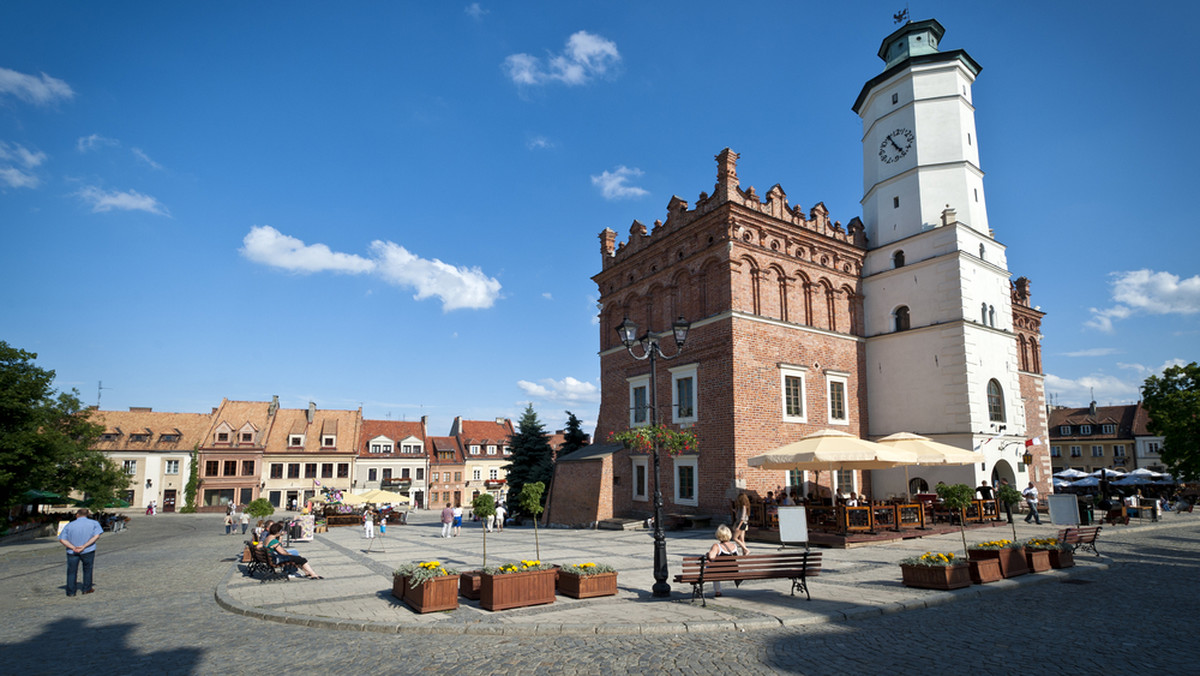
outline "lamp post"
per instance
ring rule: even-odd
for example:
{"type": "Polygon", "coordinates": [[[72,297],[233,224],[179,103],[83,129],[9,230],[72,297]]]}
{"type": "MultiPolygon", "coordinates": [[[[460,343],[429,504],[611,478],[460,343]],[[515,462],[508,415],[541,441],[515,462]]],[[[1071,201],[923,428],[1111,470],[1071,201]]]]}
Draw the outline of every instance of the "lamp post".
{"type": "MultiPolygon", "coordinates": [[[[637,337],[638,329],[636,323],[626,317],[617,329],[622,342],[631,356],[639,361],[648,359],[650,363],[650,375],[649,394],[651,427],[657,427],[656,358],[673,359],[681,353],[691,324],[681,316],[671,325],[677,347],[676,352],[669,356],[662,352],[658,336],[648,329],[641,337],[637,337]],[[635,342],[641,345],[642,356],[638,356],[633,349],[635,342]]],[[[665,536],[662,527],[662,498],[660,476],[660,455],[657,440],[652,445],[654,493],[653,511],[654,527],[654,572],[655,582],[651,590],[654,597],[669,597],[671,588],[667,582],[668,572],[666,555],[665,536]]]]}

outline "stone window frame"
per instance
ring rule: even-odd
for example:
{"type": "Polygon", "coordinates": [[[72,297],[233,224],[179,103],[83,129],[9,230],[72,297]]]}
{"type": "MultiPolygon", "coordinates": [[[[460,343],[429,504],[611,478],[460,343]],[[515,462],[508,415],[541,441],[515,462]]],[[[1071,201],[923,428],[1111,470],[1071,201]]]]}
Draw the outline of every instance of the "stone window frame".
{"type": "Polygon", "coordinates": [[[828,425],[849,425],[849,405],[848,401],[849,395],[849,373],[835,372],[829,372],[825,373],[826,381],[826,407],[828,425]],[[843,417],[834,417],[834,399],[833,392],[835,383],[841,384],[842,394],[841,400],[843,417]]]}
{"type": "Polygon", "coordinates": [[[649,408],[650,394],[649,387],[651,386],[649,374],[644,374],[627,378],[628,387],[629,417],[629,428],[649,426],[651,417],[649,408]],[[645,390],[645,406],[642,410],[643,419],[638,421],[637,417],[638,411],[635,407],[635,391],[642,388],[645,390]]]}
{"type": "Polygon", "coordinates": [[[650,485],[650,475],[649,460],[648,456],[633,456],[631,459],[632,481],[631,493],[633,501],[642,502],[648,502],[650,498],[649,483],[650,485]],[[638,470],[639,466],[642,470],[642,480],[639,485],[638,476],[638,470]]]}
{"type": "Polygon", "coordinates": [[[807,368],[802,366],[786,364],[779,364],[780,378],[781,413],[783,422],[796,423],[808,423],[807,380],[807,368]],[[788,408],[788,378],[799,379],[800,383],[799,391],[800,397],[800,415],[790,415],[788,408]]]}
{"type": "Polygon", "coordinates": [[[699,457],[695,455],[682,455],[674,458],[672,470],[673,476],[673,502],[678,505],[691,506],[698,506],[700,489],[698,461],[699,457]],[[692,498],[682,498],[680,490],[684,484],[679,471],[683,468],[690,468],[692,477],[692,498]]]}
{"type": "Polygon", "coordinates": [[[698,362],[692,363],[668,369],[671,375],[672,407],[672,418],[674,423],[679,424],[695,423],[698,419],[698,362]],[[691,380],[691,415],[680,415],[679,382],[689,379],[691,380]]]}

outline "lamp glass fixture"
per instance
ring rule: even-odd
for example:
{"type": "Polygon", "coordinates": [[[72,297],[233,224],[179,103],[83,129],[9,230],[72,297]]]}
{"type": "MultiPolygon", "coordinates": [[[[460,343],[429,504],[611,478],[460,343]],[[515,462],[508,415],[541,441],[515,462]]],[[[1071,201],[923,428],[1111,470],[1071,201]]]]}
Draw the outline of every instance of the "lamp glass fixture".
{"type": "Polygon", "coordinates": [[[681,347],[682,347],[687,337],[690,327],[690,323],[681,315],[672,325],[676,343],[681,347]]]}
{"type": "Polygon", "coordinates": [[[625,318],[623,322],[616,329],[620,336],[621,342],[628,348],[632,346],[637,340],[637,333],[638,329],[637,324],[628,318],[625,318]]]}

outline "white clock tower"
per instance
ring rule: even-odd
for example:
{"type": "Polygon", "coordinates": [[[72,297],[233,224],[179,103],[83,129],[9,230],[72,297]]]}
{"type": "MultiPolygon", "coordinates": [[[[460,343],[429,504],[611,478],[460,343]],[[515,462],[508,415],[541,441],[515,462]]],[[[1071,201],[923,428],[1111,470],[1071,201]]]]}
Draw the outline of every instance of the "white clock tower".
{"type": "Polygon", "coordinates": [[[864,193],[861,201],[868,251],[863,272],[864,317],[870,434],[875,437],[903,431],[921,434],[967,449],[1000,435],[984,447],[989,462],[960,469],[945,478],[948,483],[988,478],[998,462],[1018,465],[1001,456],[998,448],[1025,435],[1025,412],[1021,396],[1005,247],[992,237],[987,215],[971,88],[982,67],[963,50],[938,51],[945,28],[933,19],[906,24],[884,39],[878,55],[886,62],[883,72],[866,83],[852,108],[862,119],[864,193]]]}

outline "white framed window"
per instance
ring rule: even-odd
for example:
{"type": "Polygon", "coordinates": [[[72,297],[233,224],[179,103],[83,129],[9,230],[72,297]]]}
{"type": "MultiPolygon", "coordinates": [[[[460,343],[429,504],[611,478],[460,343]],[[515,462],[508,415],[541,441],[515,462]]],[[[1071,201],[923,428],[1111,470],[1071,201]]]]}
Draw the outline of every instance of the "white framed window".
{"type": "Polygon", "coordinates": [[[780,365],[782,418],[786,422],[803,423],[807,422],[807,406],[805,386],[806,378],[806,368],[795,366],[780,365]]]}
{"type": "Polygon", "coordinates": [[[499,478],[499,472],[498,468],[489,468],[489,480],[495,480],[499,478]]]}
{"type": "Polygon", "coordinates": [[[681,505],[698,506],[698,456],[679,456],[674,459],[674,503],[681,505]]]}
{"type": "Polygon", "coordinates": [[[988,380],[986,391],[989,420],[992,422],[1001,423],[1006,422],[1006,417],[1003,391],[998,381],[994,379],[988,380]]]}
{"type": "Polygon", "coordinates": [[[844,425],[848,424],[847,394],[848,390],[848,375],[844,374],[826,373],[827,385],[827,412],[829,424],[839,424],[844,425]]]}
{"type": "Polygon", "coordinates": [[[289,440],[288,445],[292,448],[298,448],[304,446],[304,435],[289,435],[289,440]]]}
{"type": "Polygon", "coordinates": [[[180,460],[166,460],[165,462],[164,473],[170,475],[175,475],[179,474],[180,460]]]}
{"type": "Polygon", "coordinates": [[[848,494],[851,492],[857,492],[855,480],[855,474],[853,470],[840,470],[835,470],[835,488],[838,493],[843,493],[848,494]]]}
{"type": "Polygon", "coordinates": [[[633,485],[632,488],[632,499],[636,501],[649,501],[648,485],[649,481],[648,464],[648,458],[644,456],[631,458],[632,464],[633,485]]]}
{"type": "Polygon", "coordinates": [[[330,435],[326,435],[322,437],[322,448],[332,448],[336,447],[336,437],[330,435]]]}
{"type": "Polygon", "coordinates": [[[1151,441],[1146,443],[1146,450],[1147,454],[1152,454],[1157,455],[1160,451],[1160,446],[1159,442],[1151,441]]]}
{"type": "Polygon", "coordinates": [[[1061,446],[1050,446],[1051,453],[1051,457],[1061,457],[1061,446]]]}
{"type": "Polygon", "coordinates": [[[476,455],[480,454],[481,450],[481,446],[477,444],[472,444],[469,448],[471,454],[476,455]]]}
{"type": "Polygon", "coordinates": [[[496,455],[497,453],[497,446],[495,445],[488,445],[487,448],[487,455],[496,455]]]}
{"type": "Polygon", "coordinates": [[[503,454],[506,456],[511,455],[511,447],[507,446],[507,445],[503,447],[503,454]]]}
{"type": "Polygon", "coordinates": [[[1092,434],[1092,425],[1080,425],[1080,435],[1088,435],[1092,434]]]}
{"type": "Polygon", "coordinates": [[[698,419],[697,400],[697,363],[690,364],[670,369],[672,380],[672,409],[675,423],[689,423],[694,422],[698,419]]]}
{"type": "Polygon", "coordinates": [[[628,378],[630,411],[629,424],[631,428],[649,425],[650,420],[649,397],[649,375],[628,378]]]}
{"type": "Polygon", "coordinates": [[[1099,445],[1091,445],[1091,453],[1092,457],[1103,457],[1103,446],[1099,445]]]}
{"type": "Polygon", "coordinates": [[[432,482],[436,482],[440,481],[440,473],[438,472],[433,472],[432,475],[432,482]]]}
{"type": "Polygon", "coordinates": [[[1081,452],[1081,446],[1077,445],[1071,445],[1070,448],[1070,453],[1071,457],[1081,457],[1082,453],[1081,452]]]}
{"type": "Polygon", "coordinates": [[[1105,424],[1101,426],[1102,434],[1115,434],[1116,430],[1116,426],[1113,424],[1105,424]]]}
{"type": "Polygon", "coordinates": [[[1125,445],[1121,444],[1113,445],[1113,453],[1114,457],[1126,457],[1126,449],[1125,445]]]}
{"type": "Polygon", "coordinates": [[[805,470],[787,470],[787,485],[790,487],[796,487],[802,490],[807,479],[805,470]]]}
{"type": "Polygon", "coordinates": [[[482,480],[482,470],[478,468],[473,470],[472,480],[482,480]]]}
{"type": "Polygon", "coordinates": [[[137,468],[137,460],[123,460],[123,469],[126,474],[131,476],[136,474],[137,468]]]}
{"type": "Polygon", "coordinates": [[[1071,425],[1063,425],[1059,427],[1059,434],[1062,436],[1069,436],[1071,433],[1071,425]]]}

